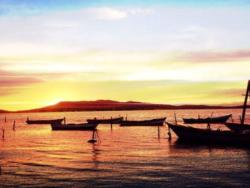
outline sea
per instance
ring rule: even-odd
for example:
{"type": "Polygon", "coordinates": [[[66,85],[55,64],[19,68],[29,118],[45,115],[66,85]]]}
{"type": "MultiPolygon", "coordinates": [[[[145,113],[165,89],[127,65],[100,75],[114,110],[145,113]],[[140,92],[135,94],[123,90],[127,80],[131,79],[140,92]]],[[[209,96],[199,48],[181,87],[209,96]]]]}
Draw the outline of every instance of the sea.
{"type": "MultiPolygon", "coordinates": [[[[157,127],[121,127],[117,125],[98,125],[98,139],[96,143],[87,143],[92,136],[92,131],[52,131],[50,125],[26,125],[26,119],[43,119],[66,118],[67,123],[77,123],[84,122],[89,118],[106,118],[122,116],[132,120],[167,117],[167,121],[173,122],[176,116],[179,123],[183,117],[204,117],[212,115],[217,116],[228,114],[232,114],[236,122],[241,114],[241,109],[211,110],[154,110],[132,111],[109,111],[75,112],[31,113],[16,113],[0,114],[0,187],[68,187],[130,187],[147,188],[175,187],[179,188],[188,187],[205,187],[209,188],[220,187],[250,187],[250,149],[233,146],[190,145],[178,142],[177,136],[172,133],[172,140],[168,139],[168,130],[167,126],[157,127]],[[15,120],[15,130],[12,129],[15,120]],[[2,136],[4,127],[4,139],[2,136]]],[[[227,129],[222,125],[214,125],[211,129],[227,129]]],[[[206,128],[206,124],[198,126],[206,128]]]]}

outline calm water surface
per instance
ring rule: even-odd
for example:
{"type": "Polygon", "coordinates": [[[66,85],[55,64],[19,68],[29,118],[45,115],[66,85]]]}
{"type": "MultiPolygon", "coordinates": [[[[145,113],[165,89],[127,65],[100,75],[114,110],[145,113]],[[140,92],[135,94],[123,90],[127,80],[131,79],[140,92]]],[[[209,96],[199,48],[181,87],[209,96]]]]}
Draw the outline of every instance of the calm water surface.
{"type": "MultiPolygon", "coordinates": [[[[114,124],[112,131],[109,125],[98,125],[99,142],[95,144],[86,143],[90,139],[92,133],[87,131],[73,131],[69,132],[59,131],[56,132],[52,131],[49,125],[26,125],[25,121],[28,115],[31,119],[40,119],[59,118],[66,117],[68,122],[82,122],[89,118],[95,117],[128,116],[128,119],[143,119],[166,116],[172,122],[174,115],[174,111],[162,110],[155,110],[153,111],[131,111],[109,112],[81,112],[51,113],[7,114],[7,123],[3,122],[5,114],[1,114],[0,127],[5,127],[5,140],[2,139],[2,132],[0,132],[0,162],[1,168],[0,183],[0,187],[158,187],[249,187],[250,183],[250,150],[245,148],[205,146],[193,146],[180,144],[176,143],[176,138],[174,134],[170,143],[167,138],[167,127],[160,128],[160,139],[158,136],[158,131],[157,127],[120,127],[114,124]],[[12,130],[13,120],[16,120],[16,131],[12,130]]],[[[241,110],[216,110],[184,110],[182,111],[176,111],[178,118],[184,117],[197,116],[198,112],[202,116],[209,114],[213,111],[215,115],[219,115],[233,113],[235,118],[239,117],[241,110]]],[[[224,127],[218,125],[216,128],[224,129],[224,127]]]]}

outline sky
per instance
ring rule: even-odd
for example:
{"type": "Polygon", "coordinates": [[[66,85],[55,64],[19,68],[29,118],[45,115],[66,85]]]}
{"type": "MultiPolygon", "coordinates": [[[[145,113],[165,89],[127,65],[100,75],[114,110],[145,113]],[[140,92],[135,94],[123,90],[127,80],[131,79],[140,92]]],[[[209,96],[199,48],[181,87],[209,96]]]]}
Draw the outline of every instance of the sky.
{"type": "Polygon", "coordinates": [[[250,73],[250,1],[244,0],[211,0],[207,1],[183,0],[176,1],[172,0],[129,0],[125,1],[105,0],[94,1],[80,0],[0,0],[0,109],[13,110],[29,109],[54,104],[60,101],[68,101],[109,99],[123,101],[129,100],[168,104],[238,104],[243,102],[243,95],[250,73]]]}

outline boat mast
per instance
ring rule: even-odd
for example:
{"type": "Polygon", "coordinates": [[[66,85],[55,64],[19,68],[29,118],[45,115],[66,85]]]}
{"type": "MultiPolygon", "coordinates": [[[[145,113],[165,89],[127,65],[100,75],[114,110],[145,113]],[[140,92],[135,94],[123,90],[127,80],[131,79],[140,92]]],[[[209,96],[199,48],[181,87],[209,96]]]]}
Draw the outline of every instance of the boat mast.
{"type": "Polygon", "coordinates": [[[247,101],[249,96],[250,84],[250,80],[248,80],[248,84],[245,97],[245,101],[244,102],[242,114],[241,123],[243,125],[245,120],[245,116],[247,105],[247,101]]]}

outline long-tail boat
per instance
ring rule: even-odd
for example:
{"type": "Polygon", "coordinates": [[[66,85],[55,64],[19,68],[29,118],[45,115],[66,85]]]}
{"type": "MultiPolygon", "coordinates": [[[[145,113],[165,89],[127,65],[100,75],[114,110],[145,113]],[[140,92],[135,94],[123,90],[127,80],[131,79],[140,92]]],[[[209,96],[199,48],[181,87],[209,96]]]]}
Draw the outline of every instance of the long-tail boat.
{"type": "Polygon", "coordinates": [[[29,124],[49,124],[56,123],[60,123],[65,120],[65,118],[59,119],[55,119],[41,120],[31,120],[28,118],[27,117],[26,123],[29,124]]]}
{"type": "Polygon", "coordinates": [[[87,119],[87,122],[90,123],[105,124],[120,124],[120,123],[123,119],[123,117],[111,118],[113,117],[109,118],[105,119],[106,118],[100,119],[95,118],[93,119],[87,119]]]}
{"type": "Polygon", "coordinates": [[[183,118],[184,123],[192,124],[205,123],[225,123],[231,116],[232,118],[232,114],[228,114],[230,115],[220,116],[214,117],[200,118],[194,119],[196,118],[183,118]]]}
{"type": "Polygon", "coordinates": [[[166,117],[162,118],[155,119],[145,120],[125,120],[121,121],[120,126],[163,126],[166,119],[166,117]]]}
{"type": "Polygon", "coordinates": [[[82,131],[89,130],[95,130],[97,128],[98,124],[96,123],[84,123],[76,124],[72,123],[68,124],[54,123],[52,123],[51,126],[52,130],[84,130],[82,131]]]}
{"type": "Polygon", "coordinates": [[[233,131],[238,132],[242,132],[246,130],[250,130],[250,124],[245,124],[245,118],[247,106],[247,102],[250,95],[250,80],[248,80],[247,90],[246,91],[245,98],[243,106],[242,114],[240,123],[233,122],[229,122],[225,123],[226,126],[233,131]]]}
{"type": "Polygon", "coordinates": [[[228,130],[213,130],[209,129],[195,128],[190,126],[186,126],[178,124],[174,124],[167,122],[169,128],[177,135],[179,139],[188,143],[188,142],[199,143],[204,143],[225,144],[233,144],[250,145],[250,133],[241,133],[235,132],[228,130]]]}

